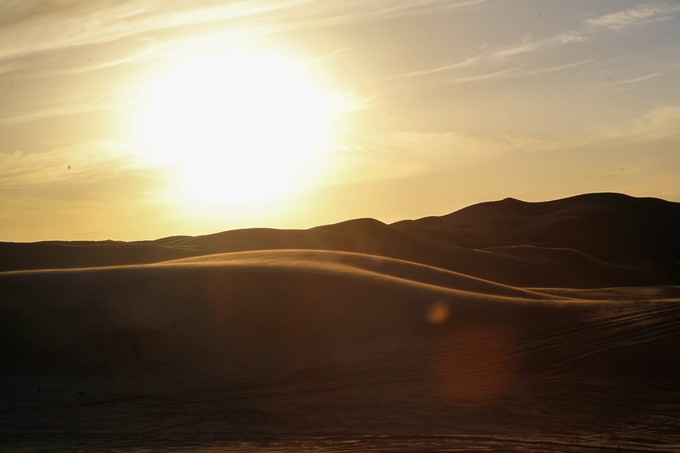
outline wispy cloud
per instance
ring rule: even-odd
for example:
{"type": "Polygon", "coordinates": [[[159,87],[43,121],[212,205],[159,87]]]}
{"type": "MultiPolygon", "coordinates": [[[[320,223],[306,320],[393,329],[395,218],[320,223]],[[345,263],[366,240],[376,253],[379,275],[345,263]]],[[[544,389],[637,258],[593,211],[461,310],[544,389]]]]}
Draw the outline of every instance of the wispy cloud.
{"type": "Polygon", "coordinates": [[[431,172],[444,164],[455,162],[457,166],[465,166],[492,158],[507,151],[512,146],[505,138],[482,137],[453,132],[428,132],[406,131],[397,133],[379,134],[372,134],[365,136],[360,145],[349,147],[339,150],[332,156],[334,170],[332,175],[323,181],[323,185],[349,184],[362,181],[398,179],[431,172]]]}
{"type": "Polygon", "coordinates": [[[126,56],[106,58],[103,62],[90,64],[89,62],[86,64],[72,68],[60,70],[48,70],[39,74],[39,76],[44,77],[67,76],[97,71],[131,63],[141,60],[153,53],[155,49],[153,42],[147,41],[140,50],[137,50],[126,56]]]}
{"type": "Polygon", "coordinates": [[[418,70],[384,78],[378,80],[375,82],[383,82],[395,80],[422,76],[446,72],[454,69],[472,66],[476,64],[479,59],[479,55],[478,57],[473,57],[459,62],[437,67],[422,70],[418,70]]]}
{"type": "Polygon", "coordinates": [[[471,134],[451,131],[447,132],[431,132],[406,131],[397,133],[377,134],[367,136],[360,146],[353,147],[334,155],[334,174],[322,183],[325,185],[346,184],[372,180],[391,180],[436,172],[446,168],[454,168],[459,169],[493,160],[514,152],[531,153],[548,152],[569,149],[596,143],[600,137],[565,136],[549,138],[540,138],[510,134],[490,135],[471,134]]]}
{"type": "Polygon", "coordinates": [[[649,112],[618,129],[614,131],[613,136],[629,137],[641,142],[673,138],[680,139],[680,105],[665,105],[657,108],[649,112]]]}
{"type": "Polygon", "coordinates": [[[583,42],[589,40],[592,35],[603,30],[610,31],[617,31],[651,22],[673,18],[676,13],[680,12],[680,4],[659,4],[655,5],[641,5],[637,7],[621,11],[583,20],[579,26],[573,29],[565,31],[544,39],[534,39],[530,37],[524,38],[521,42],[495,51],[491,56],[499,59],[503,59],[537,51],[547,48],[583,42]]]}
{"type": "Polygon", "coordinates": [[[614,143],[637,146],[658,141],[668,140],[676,144],[680,137],[680,104],[669,104],[659,106],[627,120],[614,123],[605,123],[593,124],[592,138],[599,143],[614,143]]]}
{"type": "MultiPolygon", "coordinates": [[[[435,83],[439,85],[454,85],[504,79],[514,79],[534,76],[563,71],[588,64],[597,60],[595,59],[586,59],[561,65],[555,65],[542,67],[526,68],[522,65],[469,75],[450,76],[435,83]]],[[[419,71],[382,79],[378,82],[392,81],[395,80],[448,71],[452,69],[472,66],[473,62],[468,64],[459,64],[435,68],[428,71],[419,71]]]]}
{"type": "MultiPolygon", "coordinates": [[[[249,2],[226,2],[219,0],[187,2],[179,0],[32,0],[5,0],[0,3],[0,91],[10,84],[27,86],[29,79],[43,79],[102,72],[115,68],[134,65],[141,67],[150,61],[176,57],[174,49],[208,36],[211,45],[228,46],[252,36],[338,25],[384,21],[397,18],[430,14],[483,4],[488,0],[419,0],[408,2],[396,0],[379,0],[368,2],[353,0],[338,2],[327,0],[261,0],[249,2]]],[[[41,96],[33,90],[25,89],[24,97],[19,97],[15,88],[10,95],[12,102],[4,102],[5,108],[0,107],[0,126],[17,124],[38,119],[113,108],[127,104],[131,100],[109,95],[109,90],[102,90],[86,99],[84,89],[69,93],[57,91],[61,84],[47,96],[41,96]]],[[[348,49],[341,48],[317,59],[324,60],[348,49]]],[[[110,83],[119,86],[120,76],[110,83]]]]}
{"type": "Polygon", "coordinates": [[[610,80],[607,82],[595,85],[591,88],[603,88],[601,87],[610,88],[626,88],[630,85],[636,84],[642,82],[664,75],[667,72],[656,72],[648,74],[628,79],[620,80],[610,80]]]}
{"type": "Polygon", "coordinates": [[[578,61],[562,65],[549,66],[545,67],[524,70],[516,73],[516,76],[522,77],[558,72],[577,67],[581,66],[586,65],[597,60],[593,58],[578,61]]]}
{"type": "Polygon", "coordinates": [[[571,44],[585,41],[589,38],[582,31],[578,30],[570,30],[553,36],[548,38],[540,39],[534,39],[531,37],[524,38],[521,42],[493,51],[488,57],[491,59],[502,60],[530,53],[547,48],[571,44]]]}
{"type": "Polygon", "coordinates": [[[524,38],[521,42],[496,50],[486,56],[487,59],[496,60],[503,60],[527,53],[533,52],[548,45],[552,41],[548,40],[533,40],[530,38],[524,38]]]}
{"type": "Polygon", "coordinates": [[[483,81],[510,77],[510,76],[518,71],[519,67],[513,68],[508,68],[493,72],[460,77],[448,79],[445,83],[451,85],[483,81]]]}
{"type": "Polygon", "coordinates": [[[62,101],[54,100],[38,105],[33,108],[26,108],[8,109],[0,110],[0,126],[9,126],[46,118],[115,109],[121,107],[132,104],[135,101],[118,99],[114,96],[108,97],[100,96],[95,98],[83,99],[74,98],[62,101]]]}
{"type": "Polygon", "coordinates": [[[680,4],[647,4],[641,5],[628,9],[585,20],[584,24],[594,28],[603,28],[616,31],[621,31],[627,28],[670,18],[680,11],[680,4]]]}
{"type": "MultiPolygon", "coordinates": [[[[680,11],[680,4],[667,4],[648,4],[596,17],[583,20],[578,27],[544,38],[538,39],[530,35],[517,42],[504,46],[489,49],[460,61],[435,67],[408,72],[381,79],[381,82],[415,77],[430,76],[473,67],[490,66],[510,62],[520,57],[553,48],[566,46],[587,41],[595,34],[604,31],[620,31],[627,28],[661,20],[670,19],[680,11]]],[[[516,67],[497,70],[475,75],[463,75],[454,78],[444,83],[463,83],[501,78],[518,77],[534,75],[565,70],[591,62],[596,59],[588,59],[573,63],[541,69],[519,71],[516,67]]],[[[617,85],[631,84],[661,75],[659,73],[641,78],[617,83],[617,85]]]]}
{"type": "Polygon", "coordinates": [[[88,141],[79,143],[55,145],[44,151],[26,152],[22,151],[0,152],[0,188],[20,188],[76,180],[81,183],[101,180],[111,177],[124,170],[133,166],[133,154],[128,145],[113,141],[88,141]]]}
{"type": "Polygon", "coordinates": [[[670,105],[657,108],[630,120],[600,125],[582,133],[568,133],[563,135],[540,138],[533,136],[507,134],[489,135],[470,134],[459,132],[424,132],[412,131],[368,136],[360,146],[356,146],[336,155],[334,165],[337,170],[334,176],[324,183],[340,184],[379,179],[396,179],[439,171],[443,168],[462,168],[493,160],[515,152],[528,153],[543,153],[593,149],[615,149],[624,144],[647,144],[664,140],[674,143],[680,136],[680,105],[670,105]]]}
{"type": "Polygon", "coordinates": [[[107,42],[167,30],[180,30],[203,24],[213,24],[250,26],[250,33],[268,33],[299,28],[337,25],[360,22],[373,22],[414,15],[433,14],[440,10],[472,6],[483,3],[488,0],[462,0],[453,2],[442,0],[421,0],[409,2],[390,0],[380,0],[368,3],[357,0],[342,2],[306,0],[268,0],[224,3],[213,0],[188,3],[175,0],[92,0],[87,2],[73,1],[56,1],[6,0],[0,8],[0,59],[20,56],[32,53],[107,42]]]}

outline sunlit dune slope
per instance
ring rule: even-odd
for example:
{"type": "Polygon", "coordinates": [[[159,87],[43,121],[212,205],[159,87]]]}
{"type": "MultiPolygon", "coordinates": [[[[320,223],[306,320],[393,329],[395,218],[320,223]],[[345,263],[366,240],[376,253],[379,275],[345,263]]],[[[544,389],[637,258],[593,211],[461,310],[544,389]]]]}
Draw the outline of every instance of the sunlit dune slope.
{"type": "Polygon", "coordinates": [[[549,298],[538,292],[522,289],[431,266],[386,257],[347,252],[304,250],[271,250],[263,251],[243,252],[209,255],[166,262],[166,266],[226,266],[233,269],[252,268],[278,270],[293,270],[304,269],[311,273],[332,273],[344,275],[348,278],[368,279],[380,283],[394,285],[416,286],[446,293],[464,294],[470,298],[483,295],[505,297],[517,297],[531,299],[549,298]]]}

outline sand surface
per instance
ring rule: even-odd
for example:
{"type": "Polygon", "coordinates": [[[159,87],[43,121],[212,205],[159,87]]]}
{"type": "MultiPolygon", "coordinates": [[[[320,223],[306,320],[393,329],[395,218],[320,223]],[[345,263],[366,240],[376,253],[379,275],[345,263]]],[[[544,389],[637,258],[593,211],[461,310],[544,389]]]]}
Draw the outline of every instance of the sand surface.
{"type": "Polygon", "coordinates": [[[2,244],[15,260],[5,257],[0,275],[0,402],[0,448],[15,451],[42,449],[213,451],[228,449],[251,451],[415,451],[419,450],[588,451],[619,449],[630,451],[670,451],[680,449],[680,360],[680,282],[678,270],[678,205],[658,200],[600,194],[546,203],[526,203],[510,200],[471,207],[454,214],[386,225],[370,218],[301,231],[244,230],[200,237],[176,237],[141,243],[68,243],[2,244]],[[617,225],[629,235],[604,234],[617,225]]]}

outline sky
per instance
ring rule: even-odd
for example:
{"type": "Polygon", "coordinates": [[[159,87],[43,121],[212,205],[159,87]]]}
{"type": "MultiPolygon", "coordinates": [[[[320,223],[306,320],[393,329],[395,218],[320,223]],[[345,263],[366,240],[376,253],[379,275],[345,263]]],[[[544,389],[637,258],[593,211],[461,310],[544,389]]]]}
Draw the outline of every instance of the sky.
{"type": "Polygon", "coordinates": [[[591,192],[616,192],[680,201],[680,1],[509,0],[291,0],[239,1],[193,0],[0,0],[0,241],[150,239],[179,234],[195,235],[248,227],[303,228],[368,216],[386,222],[448,213],[474,203],[511,197],[537,202],[591,192]]]}

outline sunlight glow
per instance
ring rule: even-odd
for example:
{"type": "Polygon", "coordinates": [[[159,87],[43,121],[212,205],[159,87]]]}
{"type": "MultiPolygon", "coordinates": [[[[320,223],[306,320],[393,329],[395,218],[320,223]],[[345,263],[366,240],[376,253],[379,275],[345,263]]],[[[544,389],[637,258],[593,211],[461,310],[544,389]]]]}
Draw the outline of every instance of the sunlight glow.
{"type": "Polygon", "coordinates": [[[331,139],[337,128],[336,118],[348,108],[344,99],[325,88],[304,63],[266,54],[237,54],[233,53],[205,56],[187,59],[153,83],[144,118],[144,141],[154,163],[165,167],[172,175],[175,191],[184,198],[211,205],[233,205],[287,197],[303,189],[310,180],[318,177],[323,172],[324,154],[331,146],[331,139]]]}

